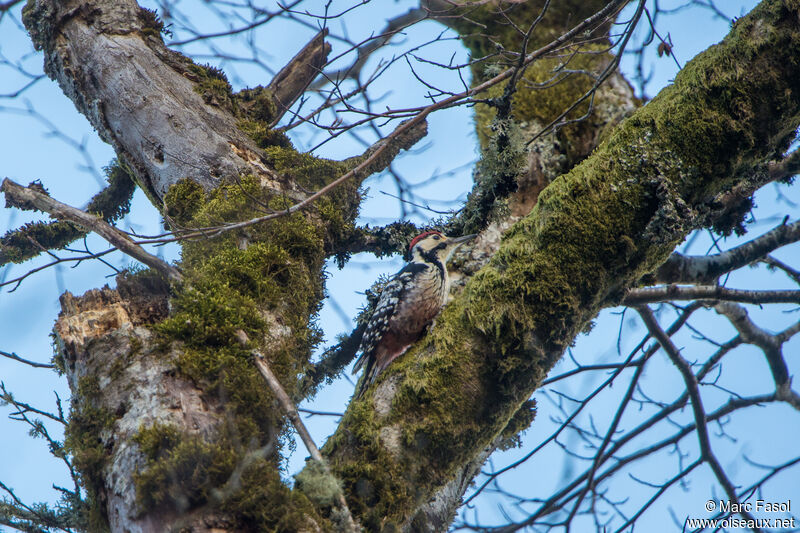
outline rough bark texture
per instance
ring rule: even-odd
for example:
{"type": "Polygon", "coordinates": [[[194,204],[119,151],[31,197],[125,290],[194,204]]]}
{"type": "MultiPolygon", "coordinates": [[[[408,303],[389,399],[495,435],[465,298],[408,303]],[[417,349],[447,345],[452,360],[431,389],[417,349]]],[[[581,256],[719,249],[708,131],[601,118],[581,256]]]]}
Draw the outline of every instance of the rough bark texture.
{"type": "Polygon", "coordinates": [[[688,64],[668,89],[614,130],[606,141],[584,162],[543,190],[533,211],[505,233],[500,249],[468,283],[463,292],[446,308],[431,335],[388,370],[374,388],[350,406],[337,431],[324,448],[345,484],[353,508],[371,528],[406,524],[414,515],[414,509],[452,479],[459,467],[482,452],[504,427],[581,329],[602,307],[615,304],[642,276],[660,265],[691,229],[708,224],[724,213],[720,197],[735,185],[751,192],[767,180],[766,163],[786,150],[800,119],[800,65],[796,60],[800,45],[798,2],[766,2],[736,23],[729,37],[688,64]]]}
{"type": "MultiPolygon", "coordinates": [[[[329,161],[298,153],[286,137],[268,128],[278,113],[271,90],[259,87],[234,94],[221,71],[196,64],[163,46],[158,18],[131,1],[58,2],[30,1],[23,17],[36,46],[44,52],[45,69],[135,173],[136,180],[174,227],[206,227],[263,215],[263,206],[280,212],[364,162],[357,175],[304,211],[212,240],[185,244],[182,259],[183,283],[166,289],[145,272],[119,281],[117,290],[103,289],[78,298],[66,294],[56,333],[73,398],[66,443],[89,494],[92,529],[123,531],[315,530],[336,527],[320,516],[329,510],[315,505],[302,492],[289,490],[281,481],[279,452],[286,425],[248,356],[255,348],[265,355],[286,389],[292,390],[320,336],[311,320],[323,296],[323,261],[352,230],[359,203],[358,182],[389,162],[356,157],[345,162],[329,161]],[[249,346],[237,346],[235,332],[243,329],[251,340],[249,346]]],[[[395,144],[378,150],[389,159],[425,134],[424,123],[395,144]]],[[[312,77],[300,54],[283,73],[283,80],[312,77]]],[[[328,49],[319,36],[311,46],[317,68],[328,49]]],[[[297,82],[283,88],[282,97],[291,99],[297,82]]]]}
{"type": "MultiPolygon", "coordinates": [[[[491,109],[477,110],[483,149],[476,190],[494,190],[486,184],[498,179],[511,197],[511,217],[489,225],[469,258],[460,258],[469,279],[426,338],[393,365],[347,411],[337,431],[323,449],[353,511],[367,530],[442,530],[481,462],[503,437],[527,426],[533,416],[526,401],[578,332],[604,307],[620,301],[627,290],[659,265],[689,231],[737,209],[726,197],[744,198],[768,178],[765,163],[784,151],[800,119],[800,2],[770,0],[737,23],[728,39],[692,61],[660,96],[617,126],[636,107],[629,86],[617,76],[596,97],[597,115],[525,150],[512,137],[530,135],[586,90],[585,81],[547,93],[515,94],[509,116],[497,118],[491,109]],[[509,133],[502,147],[488,130],[492,121],[509,133]],[[561,102],[542,110],[540,100],[561,102]]],[[[206,241],[185,243],[182,258],[183,286],[168,288],[146,273],[121,280],[117,290],[92,291],[80,299],[66,294],[55,334],[74,397],[67,443],[95,505],[95,521],[119,531],[312,531],[337,529],[337,517],[330,510],[339,488],[326,477],[307,470],[294,491],[283,486],[278,471],[284,421],[248,356],[262,352],[285,389],[292,390],[308,366],[309,352],[320,336],[310,322],[323,296],[323,261],[351,236],[359,200],[355,182],[343,184],[308,210],[206,241]],[[240,329],[250,341],[245,347],[236,338],[240,329]]],[[[276,114],[272,94],[258,87],[233,95],[223,76],[163,48],[156,21],[131,2],[30,0],[24,18],[36,45],[45,52],[46,70],[135,171],[139,183],[177,226],[200,227],[258,216],[260,205],[279,211],[340,176],[359,161],[326,161],[295,152],[286,138],[268,129],[276,114]]],[[[496,210],[493,197],[476,195],[455,227],[484,226],[496,210]]],[[[475,21],[491,16],[495,1],[469,8],[475,21]]],[[[529,21],[541,3],[532,1],[513,12],[529,21]]],[[[602,2],[564,2],[565,10],[593,10],[602,2]]],[[[539,83],[553,65],[532,66],[529,81],[539,83]]],[[[465,41],[477,57],[488,40],[477,36],[465,41]]],[[[511,50],[519,42],[514,33],[495,37],[511,50]]],[[[564,28],[556,23],[541,34],[544,40],[564,28]]],[[[555,21],[568,19],[563,11],[552,12],[555,21]]],[[[590,61],[610,61],[601,53],[590,61]]]]}
{"type": "MultiPolygon", "coordinates": [[[[508,210],[495,210],[487,227],[481,227],[480,235],[464,253],[453,277],[455,287],[462,287],[466,280],[487,264],[499,247],[503,233],[533,209],[543,188],[585,159],[597,146],[605,134],[636,109],[639,104],[629,83],[615,70],[594,95],[593,112],[590,117],[538,138],[519,157],[519,169],[513,177],[515,189],[508,198],[508,210]]],[[[509,124],[518,146],[505,148],[506,152],[520,151],[520,141],[537,134],[560,114],[592,88],[592,80],[582,75],[567,76],[545,88],[533,86],[551,79],[556,66],[567,59],[544,59],[531,66],[517,87],[513,97],[509,124]]],[[[455,29],[463,36],[473,58],[481,57],[494,47],[495,38],[488,40],[485,35],[498,36],[507,50],[520,50],[522,38],[496,11],[507,6],[490,2],[488,6],[455,9],[452,3],[430,0],[423,3],[433,16],[455,29]]],[[[406,530],[441,531],[451,521],[471,480],[497,445],[498,439],[457,471],[452,480],[439,490],[429,504],[423,505],[413,520],[406,523],[406,530]]],[[[528,51],[543,45],[564,29],[564,20],[582,20],[597,12],[605,5],[604,1],[565,1],[549,7],[528,44],[528,51]]],[[[493,168],[498,150],[490,140],[496,137],[496,111],[482,104],[477,106],[476,129],[485,155],[475,175],[479,183],[485,174],[504,169],[493,168]]],[[[526,29],[543,9],[544,1],[530,1],[505,13],[520,28],[526,29]]],[[[569,57],[570,65],[597,71],[614,59],[610,53],[569,57]]],[[[474,69],[473,84],[482,81],[486,67],[483,63],[474,69]]],[[[583,104],[565,118],[576,118],[586,114],[587,106],[583,104]]],[[[485,97],[501,97],[503,86],[491,89],[485,97]]],[[[596,33],[604,35],[608,27],[602,27],[596,33]]],[[[474,231],[479,228],[459,229],[455,232],[474,231]]],[[[602,50],[601,41],[595,44],[602,50]]]]}
{"type": "MultiPolygon", "coordinates": [[[[186,431],[205,433],[213,432],[224,418],[224,410],[220,404],[203,397],[202,391],[186,380],[176,378],[176,353],[154,356],[153,334],[146,326],[167,316],[166,290],[158,297],[153,288],[134,284],[133,291],[149,290],[149,299],[137,301],[128,290],[129,300],[120,297],[130,286],[123,278],[117,291],[109,289],[92,290],[78,299],[68,292],[61,297],[62,312],[54,328],[64,369],[72,390],[81,396],[71,415],[71,425],[101,425],[102,448],[92,450],[111,449],[104,461],[92,464],[86,452],[77,457],[85,478],[96,476],[99,492],[93,496],[107,509],[107,518],[112,531],[160,532],[174,524],[197,531],[207,531],[215,524],[195,520],[186,508],[163,509],[158,513],[139,513],[134,473],[145,467],[145,460],[133,439],[142,427],[168,424],[186,431]],[[97,353],[104,353],[104,358],[93,357],[97,353]]],[[[78,427],[71,427],[71,435],[78,434],[78,427]]]]}
{"type": "Polygon", "coordinates": [[[276,179],[262,162],[256,144],[241,132],[231,114],[206,102],[196,82],[209,76],[205,69],[166,49],[161,41],[158,28],[134,1],[104,2],[61,2],[42,0],[28,4],[25,13],[25,21],[35,45],[45,53],[45,72],[56,81],[98,132],[134,170],[141,186],[157,200],[162,200],[170,186],[185,178],[191,179],[210,189],[242,172],[255,172],[266,178],[276,179]]]}

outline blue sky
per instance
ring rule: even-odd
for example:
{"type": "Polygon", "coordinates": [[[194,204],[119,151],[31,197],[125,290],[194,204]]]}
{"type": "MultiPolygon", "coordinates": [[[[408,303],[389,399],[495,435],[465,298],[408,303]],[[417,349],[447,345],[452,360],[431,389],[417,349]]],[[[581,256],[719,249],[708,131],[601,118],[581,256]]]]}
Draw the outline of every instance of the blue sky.
{"type": "MultiPolygon", "coordinates": [[[[0,174],[22,183],[40,178],[53,196],[68,204],[82,206],[101,186],[101,169],[114,155],[52,81],[42,80],[17,99],[0,98],[0,174]],[[26,112],[30,105],[39,115],[26,112]]],[[[58,312],[58,295],[65,289],[77,294],[113,281],[110,268],[94,262],[47,270],[30,277],[15,293],[0,290],[0,349],[39,361],[48,361],[52,354],[49,333],[58,312]]],[[[431,176],[452,171],[444,178],[414,191],[434,207],[447,209],[467,193],[477,150],[469,108],[456,108],[435,114],[430,120],[429,137],[395,163],[396,170],[414,183],[427,181],[431,176]]],[[[57,496],[51,484],[70,486],[66,470],[48,454],[44,442],[31,440],[24,425],[0,417],[0,480],[13,487],[25,501],[53,501],[57,496]]],[[[785,425],[786,410],[780,407],[746,411],[732,421],[728,432],[739,440],[716,439],[724,463],[743,478],[753,475],[741,455],[767,462],[792,455],[800,438],[800,424],[785,425]]],[[[348,320],[364,302],[362,293],[379,274],[397,271],[401,259],[379,260],[360,254],[342,272],[329,265],[328,301],[318,318],[328,341],[351,328],[348,320]]],[[[665,37],[668,31],[679,65],[726,35],[730,25],[703,8],[678,12],[657,22],[665,37]]],[[[598,319],[591,335],[579,337],[572,354],[584,364],[617,360],[617,334],[621,326],[626,333],[622,354],[640,339],[641,327],[631,322],[632,312],[621,322],[619,310],[607,310],[598,319]]],[[[65,381],[49,371],[34,369],[0,358],[0,378],[21,400],[43,408],[53,408],[55,391],[63,400],[69,396],[65,381]]],[[[559,447],[553,445],[527,464],[504,477],[504,487],[522,494],[546,494],[572,468],[559,447]]],[[[667,498],[644,516],[644,524],[659,532],[670,519],[670,508],[678,515],[706,516],[701,509],[713,480],[703,468],[685,490],[671,490],[667,498]]],[[[274,70],[312,37],[312,29],[293,22],[282,22],[258,34],[258,47],[271,52],[267,62],[274,70]]],[[[346,33],[356,42],[381,29],[383,20],[412,6],[409,2],[371,2],[357,9],[344,27],[339,20],[332,23],[335,32],[346,33]]],[[[761,390],[770,382],[761,355],[743,349],[726,364],[723,380],[726,388],[749,392],[761,390]]],[[[395,107],[419,104],[426,91],[399,61],[374,87],[375,94],[384,95],[379,104],[395,107]]],[[[362,222],[384,225],[401,215],[396,201],[386,194],[398,194],[392,177],[385,172],[366,181],[369,199],[362,210],[362,222]]],[[[784,201],[771,186],[758,193],[752,234],[759,234],[776,225],[785,213],[798,218],[799,191],[783,188],[784,201]]],[[[0,21],[0,54],[32,72],[41,72],[41,54],[33,53],[27,37],[10,16],[0,21]]],[[[525,447],[493,456],[493,466],[498,467],[517,459],[553,429],[558,411],[554,394],[540,391],[538,420],[525,436],[525,447]]],[[[675,396],[679,384],[674,369],[664,357],[647,370],[648,389],[666,402],[675,396]]],[[[251,62],[225,61],[219,63],[237,88],[269,83],[270,71],[251,62]]],[[[121,225],[143,233],[159,232],[160,217],[139,191],[131,213],[121,225]]],[[[308,407],[329,411],[343,411],[353,387],[345,378],[324,389],[308,407]]],[[[650,97],[673,78],[678,67],[671,58],[657,58],[651,48],[650,59],[655,73],[646,90],[650,97]]],[[[443,27],[426,21],[402,38],[395,39],[395,52],[438,37],[443,27]]],[[[797,317],[773,306],[750,310],[762,326],[777,331],[797,317]]],[[[778,287],[782,278],[754,269],[735,274],[728,285],[778,287]]],[[[344,136],[324,145],[317,154],[342,159],[361,152],[364,146],[344,136]]],[[[674,456],[665,455],[637,470],[635,475],[658,481],[673,471],[674,456]]],[[[797,470],[793,476],[780,476],[768,485],[772,497],[786,499],[798,495],[797,470]]],[[[503,521],[499,497],[487,493],[477,503],[482,522],[503,521]]],[[[726,339],[731,328],[711,311],[703,312],[697,327],[726,339]]],[[[306,421],[318,445],[334,429],[335,418],[314,416],[306,421]]],[[[0,209],[0,232],[37,218],[33,214],[0,209]]],[[[677,336],[686,357],[702,357],[710,348],[687,333],[677,336]]],[[[604,393],[601,407],[592,411],[593,421],[602,424],[615,400],[624,389],[624,384],[604,393]]],[[[561,394],[577,395],[596,384],[598,376],[559,385],[561,394]]],[[[21,79],[0,63],[0,95],[20,86],[21,79]]],[[[428,69],[423,73],[441,85],[457,88],[460,82],[454,73],[428,69]]],[[[456,43],[448,41],[429,47],[428,55],[456,53],[462,61],[466,56],[456,43]]],[[[729,0],[723,3],[726,15],[741,16],[754,2],[729,0]]],[[[44,258],[0,271],[0,279],[8,279],[48,260],[44,258]]],[[[298,146],[310,147],[320,142],[319,134],[300,130],[293,137],[298,146]]],[[[306,454],[300,442],[288,462],[287,476],[301,467],[306,454]]],[[[634,499],[645,496],[639,484],[623,480],[617,489],[634,499]]],[[[691,243],[690,253],[706,253],[712,242],[705,232],[691,243]]],[[[211,28],[214,19],[198,7],[192,18],[199,28],[211,28]]],[[[791,264],[800,264],[797,247],[788,247],[775,254],[791,264]]],[[[211,52],[200,43],[184,46],[181,51],[202,56],[211,52]]],[[[242,51],[242,43],[234,39],[218,44],[225,51],[242,51]]],[[[116,254],[109,262],[121,269],[130,264],[129,258],[116,254]]],[[[175,246],[154,250],[170,260],[178,256],[175,246]]],[[[709,394],[710,405],[728,400],[724,392],[709,394]]],[[[105,246],[99,238],[89,237],[88,245],[97,251],[105,246]]],[[[633,63],[626,57],[621,64],[624,72],[632,72],[633,63]]],[[[332,39],[334,56],[345,45],[332,39]]],[[[800,353],[797,340],[786,353],[800,353]]],[[[729,248],[739,241],[730,238],[721,245],[729,248]]],[[[570,366],[566,360],[554,369],[555,373],[570,366]]],[[[685,411],[677,416],[684,423],[691,414],[685,411]]],[[[371,143],[375,137],[367,131],[363,140],[371,143]]],[[[687,451],[693,450],[694,442],[688,438],[687,451]]],[[[800,362],[793,358],[795,373],[800,362]]]]}

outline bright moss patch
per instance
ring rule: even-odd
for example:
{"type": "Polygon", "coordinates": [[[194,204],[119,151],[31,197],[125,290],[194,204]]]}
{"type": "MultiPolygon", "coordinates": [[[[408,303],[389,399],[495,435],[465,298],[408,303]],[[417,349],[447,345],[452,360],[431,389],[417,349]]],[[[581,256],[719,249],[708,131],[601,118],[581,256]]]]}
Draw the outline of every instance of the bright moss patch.
{"type": "MultiPolygon", "coordinates": [[[[356,209],[340,205],[349,198],[347,189],[322,200],[312,209],[210,238],[184,241],[182,255],[183,285],[175,289],[170,317],[156,326],[164,345],[179,343],[177,366],[180,373],[192,379],[208,396],[221,400],[228,423],[212,441],[159,426],[141,429],[136,439],[149,461],[136,480],[141,505],[160,504],[189,508],[210,503],[245,519],[239,526],[246,529],[290,531],[303,528],[292,520],[307,516],[311,505],[302,493],[293,493],[280,481],[280,445],[288,427],[251,359],[253,349],[263,354],[286,390],[292,393],[300,375],[308,368],[311,350],[320,340],[320,333],[313,320],[324,294],[323,271],[327,245],[351,225],[356,209]],[[189,483],[193,490],[171,500],[175,483],[189,483]],[[291,507],[285,516],[275,516],[277,499],[291,507]],[[240,488],[226,489],[233,474],[245,480],[240,488]],[[238,340],[241,330],[250,340],[245,346],[238,340]],[[253,450],[268,449],[264,454],[254,459],[253,450]]],[[[268,210],[282,211],[292,204],[286,197],[270,194],[256,177],[248,176],[208,193],[186,179],[169,190],[165,202],[170,219],[184,227],[207,227],[256,217],[268,210]]],[[[297,180],[318,180],[342,170],[332,162],[319,163],[309,156],[295,156],[272,149],[274,168],[297,180]]]]}
{"type": "Polygon", "coordinates": [[[800,34],[795,30],[799,4],[765,3],[739,22],[727,40],[692,61],[679,74],[674,84],[616,128],[592,156],[544,189],[533,211],[510,229],[489,264],[468,281],[462,294],[444,309],[430,335],[394,363],[378,379],[379,384],[392,379],[397,389],[387,418],[377,421],[372,401],[376,387],[369,388],[362,399],[352,403],[326,450],[352,501],[374,523],[402,525],[415,505],[426,501],[467,458],[473,457],[508,427],[519,426],[520,408],[569,344],[601,308],[618,303],[626,290],[664,261],[689,231],[705,223],[708,214],[718,208],[715,199],[734,185],[754,188],[758,183],[749,181],[754,169],[786,150],[800,119],[800,47],[800,34]]]}
{"type": "Polygon", "coordinates": [[[238,122],[238,128],[255,141],[260,148],[274,147],[272,146],[293,149],[292,144],[287,135],[282,132],[269,127],[268,123],[263,121],[243,119],[238,122]]]}

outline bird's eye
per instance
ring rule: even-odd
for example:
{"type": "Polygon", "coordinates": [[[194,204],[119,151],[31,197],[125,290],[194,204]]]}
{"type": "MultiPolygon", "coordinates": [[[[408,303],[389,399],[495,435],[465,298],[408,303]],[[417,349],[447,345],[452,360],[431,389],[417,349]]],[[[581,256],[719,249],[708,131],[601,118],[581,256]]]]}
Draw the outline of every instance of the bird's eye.
{"type": "Polygon", "coordinates": [[[439,235],[435,235],[432,237],[436,240],[440,240],[440,236],[439,235]]]}

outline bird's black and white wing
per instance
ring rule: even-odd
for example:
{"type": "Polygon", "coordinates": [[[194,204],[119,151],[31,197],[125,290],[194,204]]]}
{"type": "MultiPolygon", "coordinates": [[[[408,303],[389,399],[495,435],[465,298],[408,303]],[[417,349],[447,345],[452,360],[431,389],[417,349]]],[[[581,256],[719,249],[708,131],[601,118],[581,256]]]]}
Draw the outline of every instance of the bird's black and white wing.
{"type": "Polygon", "coordinates": [[[359,349],[362,353],[353,368],[353,374],[357,373],[366,363],[367,367],[366,373],[369,373],[370,367],[374,363],[373,356],[382,339],[390,328],[390,321],[403,299],[405,294],[418,275],[429,267],[425,264],[415,263],[408,263],[386,284],[381,293],[374,311],[370,318],[362,338],[359,349]]]}

